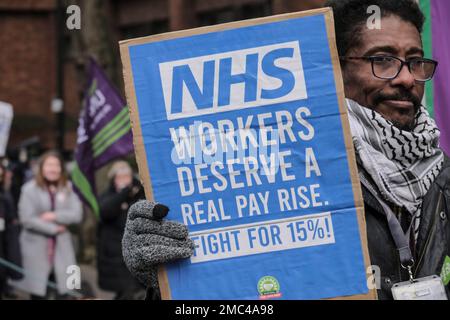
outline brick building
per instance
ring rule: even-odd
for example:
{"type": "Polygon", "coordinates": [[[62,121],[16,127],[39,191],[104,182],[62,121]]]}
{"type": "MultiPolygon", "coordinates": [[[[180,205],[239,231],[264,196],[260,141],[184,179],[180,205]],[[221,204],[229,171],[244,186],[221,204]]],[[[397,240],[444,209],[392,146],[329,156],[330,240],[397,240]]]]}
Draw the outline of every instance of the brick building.
{"type": "Polygon", "coordinates": [[[25,140],[35,136],[39,138],[44,149],[58,147],[59,132],[64,132],[64,149],[71,150],[75,147],[77,120],[83,92],[84,64],[88,55],[96,57],[116,84],[122,91],[121,72],[117,44],[118,40],[182,29],[221,23],[319,7],[323,4],[324,0],[194,0],[24,0],[0,0],[0,100],[13,104],[15,114],[9,146],[15,147],[25,140]],[[68,31],[65,27],[66,14],[65,9],[68,4],[78,4],[82,9],[82,25],[81,30],[68,31]],[[64,116],[51,112],[52,99],[62,97],[64,104],[64,116]]]}

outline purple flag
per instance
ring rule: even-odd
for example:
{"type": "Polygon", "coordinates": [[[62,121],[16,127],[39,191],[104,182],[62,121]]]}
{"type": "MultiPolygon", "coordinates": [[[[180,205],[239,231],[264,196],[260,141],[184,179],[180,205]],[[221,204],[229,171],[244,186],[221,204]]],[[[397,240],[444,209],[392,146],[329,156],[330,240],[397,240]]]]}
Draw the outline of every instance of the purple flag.
{"type": "Polygon", "coordinates": [[[117,158],[133,152],[133,142],[128,109],[125,102],[111,83],[98,65],[91,58],[89,67],[88,84],[83,103],[83,108],[80,115],[77,136],[77,147],[75,153],[75,166],[72,173],[72,179],[75,190],[83,201],[92,208],[98,218],[99,210],[96,194],[95,177],[95,171],[109,162],[117,158]]]}
{"type": "Polygon", "coordinates": [[[439,63],[439,65],[434,80],[434,112],[436,121],[438,126],[441,131],[441,138],[440,142],[441,146],[446,153],[450,155],[450,126],[448,125],[450,121],[450,39],[448,32],[450,29],[450,1],[446,0],[432,0],[431,6],[433,45],[433,56],[439,63]]]}

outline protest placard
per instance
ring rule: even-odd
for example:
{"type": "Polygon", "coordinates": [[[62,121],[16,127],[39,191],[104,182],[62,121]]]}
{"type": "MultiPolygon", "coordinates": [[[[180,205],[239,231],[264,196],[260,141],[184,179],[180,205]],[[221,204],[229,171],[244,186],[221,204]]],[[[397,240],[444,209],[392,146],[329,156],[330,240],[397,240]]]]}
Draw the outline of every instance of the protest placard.
{"type": "Polygon", "coordinates": [[[281,15],[157,35],[120,42],[127,98],[130,108],[135,147],[140,175],[148,198],[168,205],[171,210],[167,218],[187,224],[196,250],[191,258],[165,265],[158,274],[163,299],[315,299],[341,297],[360,298],[376,298],[375,290],[368,290],[366,273],[369,263],[362,198],[346,110],[342,80],[336,47],[332,11],[325,9],[281,15]]]}

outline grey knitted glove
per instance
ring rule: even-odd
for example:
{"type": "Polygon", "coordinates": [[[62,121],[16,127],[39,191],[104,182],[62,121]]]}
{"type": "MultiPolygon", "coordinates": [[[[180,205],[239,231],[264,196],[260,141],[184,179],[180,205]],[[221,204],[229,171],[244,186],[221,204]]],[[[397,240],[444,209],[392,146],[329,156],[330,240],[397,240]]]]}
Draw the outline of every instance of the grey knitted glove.
{"type": "Polygon", "coordinates": [[[122,242],[122,250],[125,263],[132,274],[141,282],[148,287],[158,289],[157,269],[157,265],[183,258],[188,258],[193,254],[194,248],[194,243],[188,237],[188,230],[186,226],[180,223],[162,219],[168,214],[169,208],[163,205],[144,200],[136,203],[130,207],[126,225],[122,242]]]}

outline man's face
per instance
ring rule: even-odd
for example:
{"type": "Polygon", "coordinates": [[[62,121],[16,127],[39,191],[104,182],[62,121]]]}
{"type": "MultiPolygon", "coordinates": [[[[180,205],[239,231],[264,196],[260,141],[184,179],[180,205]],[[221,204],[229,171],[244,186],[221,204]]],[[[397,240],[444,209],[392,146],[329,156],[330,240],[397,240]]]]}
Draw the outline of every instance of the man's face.
{"type": "MultiPolygon", "coordinates": [[[[350,60],[345,63],[343,70],[346,97],[351,99],[368,108],[373,109],[392,122],[400,129],[409,130],[413,128],[415,115],[421,104],[424,92],[424,83],[417,82],[405,65],[395,79],[387,80],[377,78],[373,75],[370,61],[364,60],[350,60]]],[[[378,55],[389,55],[405,60],[417,57],[423,57],[423,52],[420,34],[414,25],[401,19],[402,18],[393,15],[382,18],[380,30],[376,29],[370,30],[364,26],[361,32],[361,45],[350,49],[347,55],[356,57],[378,55]]]]}

